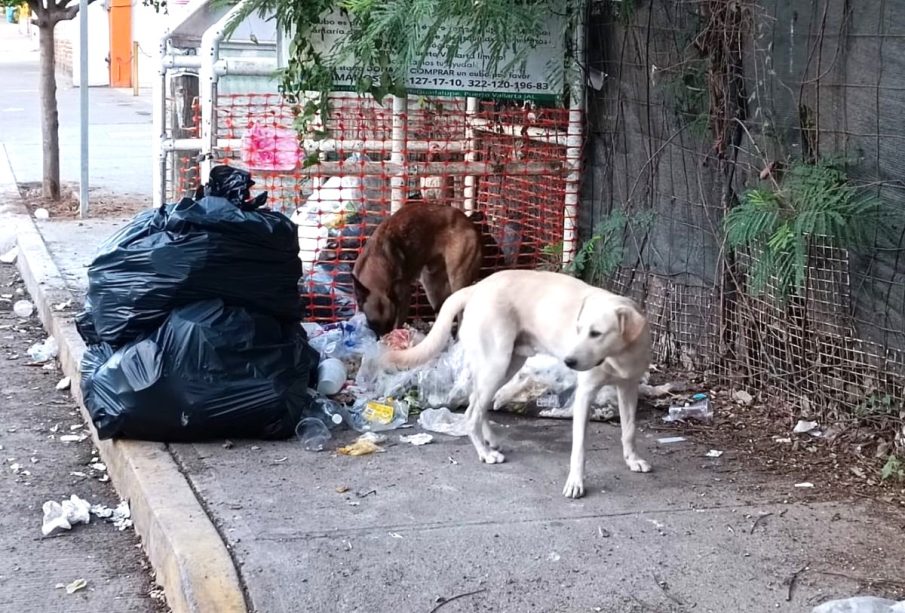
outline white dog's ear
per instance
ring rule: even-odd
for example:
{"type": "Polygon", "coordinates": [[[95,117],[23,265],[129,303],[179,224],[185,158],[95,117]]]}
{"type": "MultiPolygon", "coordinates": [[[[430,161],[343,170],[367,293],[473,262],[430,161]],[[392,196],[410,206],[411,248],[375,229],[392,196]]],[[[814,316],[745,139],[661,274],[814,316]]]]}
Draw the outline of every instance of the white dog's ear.
{"type": "Polygon", "coordinates": [[[644,329],[646,322],[642,314],[632,307],[626,306],[617,307],[617,315],[621,334],[625,342],[629,344],[633,342],[640,336],[644,329]]]}

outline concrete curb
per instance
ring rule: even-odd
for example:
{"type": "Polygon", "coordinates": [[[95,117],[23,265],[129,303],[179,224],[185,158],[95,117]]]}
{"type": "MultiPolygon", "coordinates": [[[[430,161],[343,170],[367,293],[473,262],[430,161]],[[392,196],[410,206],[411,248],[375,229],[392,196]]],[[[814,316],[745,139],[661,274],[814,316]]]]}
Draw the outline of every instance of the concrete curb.
{"type": "MultiPolygon", "coordinates": [[[[244,613],[248,611],[238,574],[225,545],[166,446],[158,443],[100,440],[91,425],[92,436],[119,494],[130,502],[135,529],[142,538],[147,555],[174,613],[244,613]]],[[[86,346],[77,332],[71,315],[53,310],[53,305],[72,298],[35,224],[26,213],[17,225],[19,254],[17,265],[46,330],[58,340],[63,373],[71,378],[72,392],[87,423],[91,424],[90,416],[83,403],[80,386],[80,362],[86,346]]]]}

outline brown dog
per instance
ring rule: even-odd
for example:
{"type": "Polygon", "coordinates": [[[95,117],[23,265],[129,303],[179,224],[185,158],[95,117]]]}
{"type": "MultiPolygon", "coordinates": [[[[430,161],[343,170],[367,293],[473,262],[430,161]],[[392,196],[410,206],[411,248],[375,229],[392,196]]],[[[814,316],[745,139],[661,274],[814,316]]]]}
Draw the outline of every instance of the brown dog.
{"type": "Polygon", "coordinates": [[[420,202],[407,205],[383,221],[368,240],[353,269],[354,290],[359,310],[365,313],[369,325],[376,334],[382,335],[405,323],[410,306],[413,281],[419,278],[432,307],[437,312],[450,294],[477,281],[480,275],[482,260],[482,238],[480,230],[463,212],[450,206],[420,202]]]}

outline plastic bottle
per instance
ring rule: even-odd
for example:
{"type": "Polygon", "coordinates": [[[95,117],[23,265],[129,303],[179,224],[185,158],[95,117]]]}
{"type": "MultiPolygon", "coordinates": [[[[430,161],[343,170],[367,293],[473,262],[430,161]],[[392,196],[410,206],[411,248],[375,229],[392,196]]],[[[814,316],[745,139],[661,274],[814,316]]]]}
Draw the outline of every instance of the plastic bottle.
{"type": "Polygon", "coordinates": [[[329,428],[334,428],[342,424],[344,419],[343,414],[343,408],[340,403],[324,398],[318,398],[314,401],[316,408],[318,417],[321,417],[329,428]]]}
{"type": "Polygon", "coordinates": [[[349,426],[359,432],[375,432],[396,429],[407,422],[409,409],[408,403],[403,400],[387,397],[386,399],[372,400],[361,398],[350,408],[342,408],[343,416],[349,426]]]}
{"type": "Polygon", "coordinates": [[[703,393],[698,393],[693,396],[681,406],[673,406],[669,408],[669,413],[663,420],[668,422],[692,420],[705,422],[713,419],[713,414],[708,395],[703,393]]]}

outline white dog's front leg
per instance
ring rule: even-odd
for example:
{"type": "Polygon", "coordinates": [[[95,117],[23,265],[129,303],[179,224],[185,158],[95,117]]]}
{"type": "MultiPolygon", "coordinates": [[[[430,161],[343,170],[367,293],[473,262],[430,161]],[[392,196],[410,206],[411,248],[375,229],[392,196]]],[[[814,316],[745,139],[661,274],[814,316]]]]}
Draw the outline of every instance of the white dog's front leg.
{"type": "Polygon", "coordinates": [[[589,417],[591,400],[597,388],[581,380],[585,378],[580,374],[573,405],[573,416],[572,447],[569,474],[562,494],[569,498],[581,498],[584,494],[584,484],[583,486],[585,458],[586,434],[589,417]]]}
{"type": "Polygon", "coordinates": [[[638,382],[621,382],[616,385],[617,389],[621,428],[621,436],[624,459],[630,470],[634,472],[648,472],[652,469],[649,464],[637,454],[635,449],[636,427],[635,422],[638,398],[638,382]]]}

